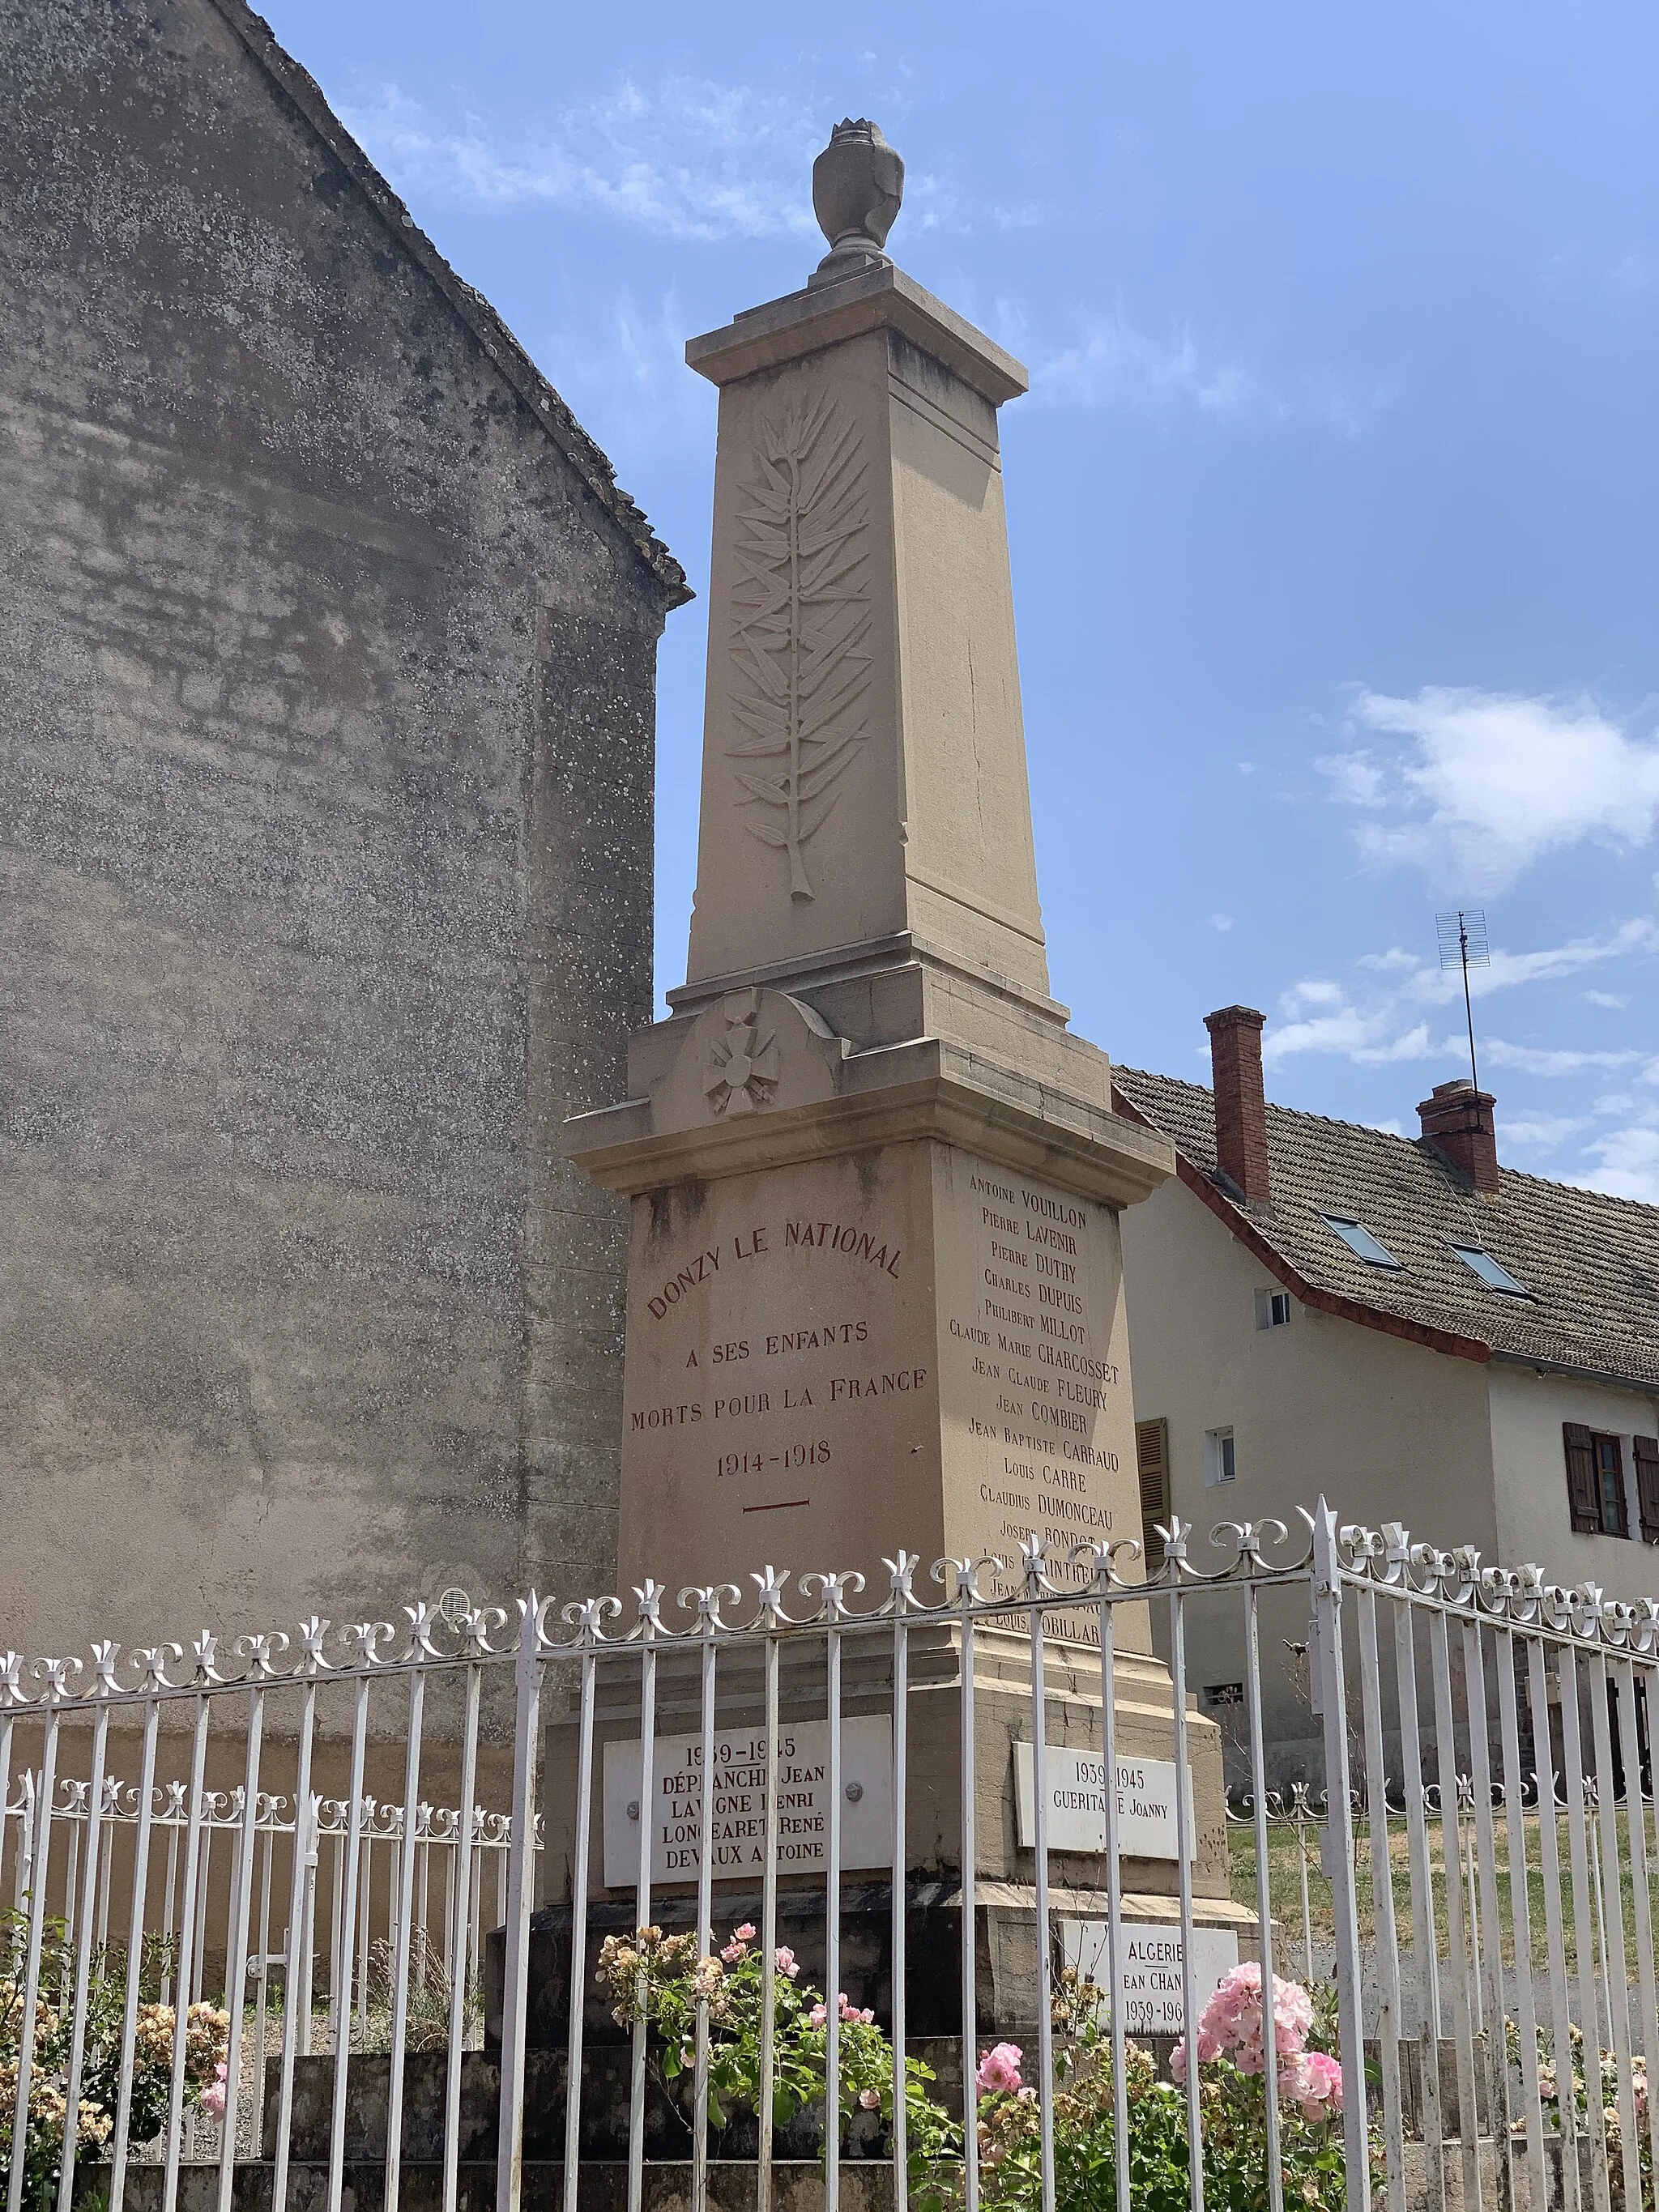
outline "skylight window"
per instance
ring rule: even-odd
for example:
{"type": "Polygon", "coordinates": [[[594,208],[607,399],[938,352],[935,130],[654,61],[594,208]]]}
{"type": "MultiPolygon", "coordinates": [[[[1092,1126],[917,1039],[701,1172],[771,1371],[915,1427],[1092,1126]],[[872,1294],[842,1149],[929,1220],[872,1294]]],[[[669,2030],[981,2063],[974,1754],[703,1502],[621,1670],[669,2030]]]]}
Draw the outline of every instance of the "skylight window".
{"type": "Polygon", "coordinates": [[[1498,1261],[1482,1248],[1454,1243],[1451,1249],[1488,1288],[1505,1295],[1525,1297],[1530,1295],[1525,1285],[1515,1278],[1498,1261]]]}
{"type": "Polygon", "coordinates": [[[1402,1266],[1382,1243],[1358,1221],[1350,1217],[1326,1214],[1321,1217],[1357,1256],[1372,1267],[1403,1273],[1402,1266]]]}

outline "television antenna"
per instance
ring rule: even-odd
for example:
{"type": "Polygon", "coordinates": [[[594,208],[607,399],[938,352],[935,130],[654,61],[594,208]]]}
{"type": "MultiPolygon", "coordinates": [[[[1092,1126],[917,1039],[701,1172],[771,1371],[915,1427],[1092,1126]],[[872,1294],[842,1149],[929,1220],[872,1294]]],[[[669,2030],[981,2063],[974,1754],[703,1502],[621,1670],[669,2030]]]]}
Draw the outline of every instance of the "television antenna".
{"type": "Polygon", "coordinates": [[[1441,969],[1446,970],[1461,969],[1465,1001],[1473,1086],[1479,1091],[1469,977],[1470,967],[1490,967],[1491,958],[1485,911],[1480,909],[1462,909],[1436,915],[1441,969]]]}

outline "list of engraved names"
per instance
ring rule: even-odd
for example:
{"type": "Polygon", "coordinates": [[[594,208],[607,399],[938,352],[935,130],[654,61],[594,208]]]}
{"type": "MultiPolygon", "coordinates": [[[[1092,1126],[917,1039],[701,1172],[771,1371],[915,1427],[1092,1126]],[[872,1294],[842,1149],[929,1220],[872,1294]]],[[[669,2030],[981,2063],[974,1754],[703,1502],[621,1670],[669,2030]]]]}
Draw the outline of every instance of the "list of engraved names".
{"type": "Polygon", "coordinates": [[[973,1439],[976,1475],[963,1532],[975,1548],[1009,1559],[1033,1530],[1042,1536],[1050,1559],[1063,1559],[1077,1541],[1106,1542],[1122,1534],[1127,1393],[1115,1340],[1120,1274],[1115,1224],[1106,1210],[996,1168],[962,1161],[957,1180],[957,1248],[951,1269],[941,1273],[951,1349],[944,1403],[973,1439]]]}

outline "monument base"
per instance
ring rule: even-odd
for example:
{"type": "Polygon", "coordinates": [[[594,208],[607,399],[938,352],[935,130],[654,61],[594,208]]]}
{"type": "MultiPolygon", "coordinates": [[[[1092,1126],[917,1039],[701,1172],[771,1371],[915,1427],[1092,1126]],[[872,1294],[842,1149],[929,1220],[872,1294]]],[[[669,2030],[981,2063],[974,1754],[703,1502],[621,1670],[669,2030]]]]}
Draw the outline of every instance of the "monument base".
{"type": "MultiPolygon", "coordinates": [[[[1018,2040],[1035,2034],[1038,2008],[1035,1892],[1010,1883],[975,1886],[975,2026],[981,2039],[1018,2040]]],[[[905,1885],[906,2041],[961,2039],[963,1890],[948,1881],[911,1879],[905,1885]]],[[[871,2008],[884,2031],[891,2027],[892,1892],[885,1882],[845,1884],[842,1904],[840,1986],[854,2005],[871,2008]]],[[[532,1920],[526,2023],[529,2049],[566,2049],[569,2033],[572,1907],[568,1903],[538,1910],[532,1920]]],[[[595,1899],[589,1905],[585,1942],[583,2044],[596,2050],[629,2043],[629,2033],[611,2017],[611,1997],[598,1978],[598,1956],[606,1936],[633,1931],[632,1900],[595,1899]]],[[[825,1987],[826,1906],[822,1883],[779,1887],[776,1907],[777,1939],[799,1960],[802,1984],[825,1987]]],[[[486,1938],[484,1997],[486,2049],[498,2051],[501,2032],[502,1932],[486,1938]]],[[[716,1899],[714,1935],[717,1947],[743,1923],[760,1925],[763,1899],[757,1890],[720,1895],[716,1899]]],[[[1054,1919],[1103,1920],[1108,1906],[1104,1891],[1051,1888],[1050,1910],[1054,1919]]],[[[1176,1924],[1171,1899],[1163,1893],[1125,1892],[1121,1902],[1126,1925],[1176,1924]]],[[[1194,1905],[1196,1925],[1244,1932],[1254,1929],[1253,1915],[1225,1899],[1206,1899],[1194,1905]]],[[[653,1901],[653,1922],[671,1935],[696,1926],[696,1896],[682,1893],[653,1901]]]]}

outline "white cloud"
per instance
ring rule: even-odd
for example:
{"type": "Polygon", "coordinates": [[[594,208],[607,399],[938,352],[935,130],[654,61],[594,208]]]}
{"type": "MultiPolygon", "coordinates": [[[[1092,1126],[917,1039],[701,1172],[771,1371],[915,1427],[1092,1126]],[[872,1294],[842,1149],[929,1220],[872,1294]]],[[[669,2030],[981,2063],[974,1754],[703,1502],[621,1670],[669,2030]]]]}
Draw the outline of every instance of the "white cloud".
{"type": "Polygon", "coordinates": [[[1150,407],[1183,402],[1218,416],[1233,416],[1272,404],[1244,364],[1201,343],[1188,324],[1176,325],[1165,337],[1157,337],[1134,326],[1120,305],[1108,316],[1090,317],[1076,341],[1032,362],[1032,397],[1046,404],[1095,408],[1133,405],[1150,407]]]}
{"type": "MultiPolygon", "coordinates": [[[[1498,1037],[1480,1040],[1480,1058],[1488,1065],[1512,1068],[1528,1074],[1551,1078],[1577,1074],[1591,1069],[1612,1070],[1636,1064],[1644,1057],[1636,1050],[1605,1052],[1562,1048],[1543,1048],[1510,1044],[1498,1037]]],[[[1446,1049],[1451,1049],[1457,1041],[1449,1038],[1446,1049]]]]}
{"type": "Polygon", "coordinates": [[[536,356],[547,365],[561,391],[606,450],[617,457],[696,442],[706,447],[713,435],[715,395],[702,379],[686,374],[683,358],[687,313],[672,289],[653,306],[624,292],[614,301],[608,320],[586,322],[534,334],[536,356]]]}
{"type": "Polygon", "coordinates": [[[484,117],[464,112],[441,116],[390,82],[341,108],[344,121],[401,191],[498,210],[538,202],[586,209],[666,238],[689,240],[817,235],[805,181],[825,134],[823,104],[684,77],[647,87],[626,79],[607,95],[570,108],[538,130],[507,131],[484,117]]]}
{"type": "MultiPolygon", "coordinates": [[[[1269,1064],[1306,1054],[1337,1054],[1363,1066],[1439,1059],[1467,1064],[1467,1048],[1461,1029],[1435,1036],[1420,1008],[1456,1010],[1461,1020],[1462,976],[1397,945],[1357,960],[1366,981],[1352,988],[1328,976],[1302,978],[1280,995],[1279,1020],[1266,1030],[1263,1058],[1269,1064]]],[[[1659,922],[1640,915],[1605,933],[1520,953],[1494,947],[1489,967],[1470,975],[1474,996],[1484,999],[1501,991],[1560,979],[1605,963],[1659,951],[1659,922]]],[[[1480,1063],[1548,1078],[1632,1067],[1647,1056],[1640,1048],[1594,1050],[1514,1044],[1498,1036],[1480,1036],[1477,1042],[1480,1063]]]]}
{"type": "Polygon", "coordinates": [[[1514,1115],[1505,1115],[1503,1121],[1503,1139],[1505,1149],[1524,1152],[1547,1152],[1554,1150],[1569,1138],[1592,1126],[1586,1117],[1524,1113],[1514,1115]]]}
{"type": "Polygon", "coordinates": [[[1659,1205],[1659,1118],[1651,1115],[1640,1118],[1591,1142],[1585,1150],[1600,1163],[1591,1172],[1574,1178],[1594,1189],[1659,1205]]]}
{"type": "Polygon", "coordinates": [[[1583,994],[1587,1002],[1605,1009],[1620,1010],[1627,1006],[1629,1002],[1627,994],[1609,993],[1595,989],[1588,989],[1583,994]]]}
{"type": "Polygon", "coordinates": [[[1224,913],[1212,913],[1209,918],[1211,926],[1218,932],[1229,932],[1234,927],[1234,918],[1224,913]]]}
{"type": "Polygon", "coordinates": [[[1632,849],[1648,842],[1659,819],[1659,746],[1628,732],[1586,699],[1573,701],[1430,686],[1408,699],[1363,691],[1354,702],[1349,734],[1405,739],[1405,745],[1385,749],[1364,742],[1316,762],[1339,801],[1384,818],[1361,822],[1357,833],[1362,849],[1376,862],[1414,864],[1443,885],[1480,891],[1504,889],[1542,854],[1590,838],[1632,849]]]}

